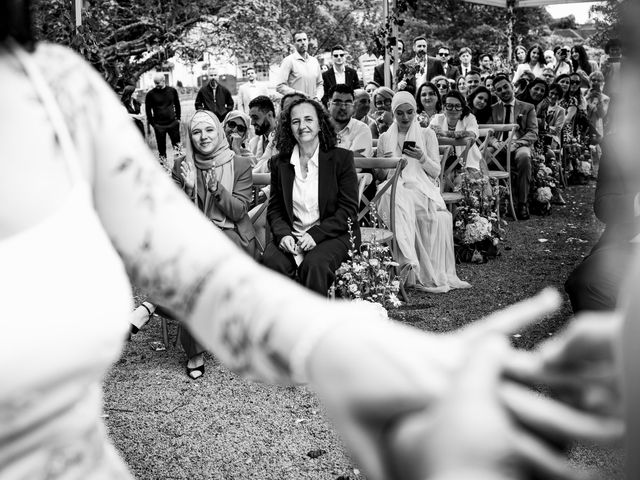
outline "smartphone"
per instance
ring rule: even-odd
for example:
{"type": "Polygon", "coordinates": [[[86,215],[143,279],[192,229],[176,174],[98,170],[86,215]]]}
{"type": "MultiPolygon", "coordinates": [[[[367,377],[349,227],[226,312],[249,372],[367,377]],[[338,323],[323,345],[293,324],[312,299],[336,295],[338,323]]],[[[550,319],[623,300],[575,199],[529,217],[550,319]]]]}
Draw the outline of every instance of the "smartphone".
{"type": "Polygon", "coordinates": [[[415,148],[416,144],[416,142],[414,141],[405,141],[403,144],[402,151],[409,148],[415,148]]]}

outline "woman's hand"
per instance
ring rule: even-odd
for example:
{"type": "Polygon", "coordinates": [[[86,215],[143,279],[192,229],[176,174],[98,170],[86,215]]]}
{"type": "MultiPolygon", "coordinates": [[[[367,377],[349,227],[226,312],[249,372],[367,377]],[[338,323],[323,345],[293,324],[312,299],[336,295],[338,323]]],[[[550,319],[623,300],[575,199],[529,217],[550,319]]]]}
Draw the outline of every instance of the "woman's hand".
{"type": "Polygon", "coordinates": [[[232,134],[231,135],[231,144],[230,146],[232,151],[237,154],[240,154],[242,150],[242,139],[238,134],[234,133],[232,134]]]}
{"type": "Polygon", "coordinates": [[[424,163],[425,159],[425,154],[419,147],[415,146],[413,147],[407,147],[401,152],[404,154],[419,161],[420,163],[424,163]]]}
{"type": "Polygon", "coordinates": [[[180,169],[180,173],[185,185],[186,191],[192,191],[195,186],[195,169],[191,167],[191,166],[186,159],[181,162],[180,169]]]}
{"type": "Polygon", "coordinates": [[[298,238],[298,246],[304,251],[309,251],[316,247],[316,243],[309,233],[306,232],[298,238]]]}
{"type": "Polygon", "coordinates": [[[210,170],[205,173],[205,175],[207,183],[207,188],[210,193],[216,193],[218,189],[219,185],[219,183],[215,175],[212,170],[210,170]]]}
{"type": "Polygon", "coordinates": [[[437,136],[442,136],[443,134],[443,129],[438,125],[431,125],[430,128],[435,132],[437,136]]]}
{"type": "Polygon", "coordinates": [[[296,253],[296,242],[293,236],[290,235],[286,235],[288,236],[283,237],[280,242],[279,247],[282,251],[294,254],[296,253]]]}

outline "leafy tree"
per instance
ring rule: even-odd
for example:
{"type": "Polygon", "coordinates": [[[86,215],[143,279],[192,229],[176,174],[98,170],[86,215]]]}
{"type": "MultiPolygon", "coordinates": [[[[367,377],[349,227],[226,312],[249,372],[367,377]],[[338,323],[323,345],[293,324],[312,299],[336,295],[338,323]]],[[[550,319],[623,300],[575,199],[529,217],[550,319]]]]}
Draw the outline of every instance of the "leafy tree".
{"type": "Polygon", "coordinates": [[[196,2],[189,0],[97,0],[86,3],[83,12],[83,24],[76,32],[71,0],[47,0],[33,3],[34,31],[37,38],[67,45],[78,51],[114,86],[119,82],[134,81],[143,73],[166,62],[175,52],[180,38],[201,20],[217,13],[221,8],[217,0],[200,0],[196,2]]]}
{"type": "Polygon", "coordinates": [[[623,13],[629,4],[629,0],[606,0],[590,7],[590,12],[595,19],[595,23],[596,33],[590,37],[589,42],[592,46],[603,47],[609,39],[616,38],[620,38],[621,32],[621,22],[624,17],[623,13]]]}
{"type": "Polygon", "coordinates": [[[575,16],[572,14],[571,15],[557,19],[552,20],[549,25],[551,29],[573,29],[577,28],[575,16]]]}

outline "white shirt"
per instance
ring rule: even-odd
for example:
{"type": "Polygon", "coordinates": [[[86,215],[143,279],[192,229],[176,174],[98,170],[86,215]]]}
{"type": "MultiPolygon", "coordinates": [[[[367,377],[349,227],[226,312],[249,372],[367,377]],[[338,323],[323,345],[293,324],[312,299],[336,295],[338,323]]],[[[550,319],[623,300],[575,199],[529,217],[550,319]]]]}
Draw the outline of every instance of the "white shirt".
{"type": "Polygon", "coordinates": [[[268,91],[265,85],[260,85],[256,82],[247,82],[239,87],[238,92],[238,109],[248,114],[249,112],[249,105],[250,101],[257,97],[261,95],[268,96],[268,91]]]}
{"type": "Polygon", "coordinates": [[[337,134],[337,146],[355,152],[359,150],[362,150],[361,154],[366,157],[370,157],[373,156],[372,136],[370,128],[364,123],[352,117],[345,127],[337,134]]]}
{"type": "Polygon", "coordinates": [[[292,204],[294,217],[293,226],[293,232],[294,236],[299,237],[313,226],[319,223],[318,184],[318,164],[319,146],[315,151],[313,155],[309,160],[307,165],[308,169],[305,179],[302,173],[298,146],[295,146],[291,155],[290,164],[294,166],[295,176],[292,194],[292,204]]]}
{"type": "Polygon", "coordinates": [[[258,135],[253,137],[249,142],[249,149],[256,159],[256,163],[253,166],[253,173],[269,173],[269,161],[271,157],[277,154],[274,142],[275,130],[272,130],[267,136],[267,144],[265,149],[265,140],[264,135],[258,135]]]}
{"type": "Polygon", "coordinates": [[[279,74],[280,82],[277,87],[278,94],[285,95],[289,93],[300,92],[311,98],[315,98],[322,99],[324,92],[322,74],[319,63],[315,57],[307,54],[306,59],[296,51],[283,59],[279,74]]]}

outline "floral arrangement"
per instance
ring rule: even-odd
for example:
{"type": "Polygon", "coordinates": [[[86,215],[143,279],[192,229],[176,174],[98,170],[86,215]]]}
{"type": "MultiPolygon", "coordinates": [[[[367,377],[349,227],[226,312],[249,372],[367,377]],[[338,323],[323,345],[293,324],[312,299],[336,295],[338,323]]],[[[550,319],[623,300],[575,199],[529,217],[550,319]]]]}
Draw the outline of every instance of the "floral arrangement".
{"type": "MultiPolygon", "coordinates": [[[[348,218],[348,225],[351,247],[349,251],[349,260],[341,264],[337,271],[334,286],[335,297],[354,300],[362,300],[378,304],[387,309],[396,308],[401,305],[398,295],[400,288],[400,281],[393,271],[399,264],[393,260],[389,247],[376,241],[361,246],[360,250],[356,249],[355,239],[352,228],[352,221],[348,218]]],[[[372,204],[372,218],[376,217],[372,204]]]]}
{"type": "Polygon", "coordinates": [[[556,159],[546,158],[541,145],[536,144],[532,152],[531,164],[532,170],[532,179],[530,191],[530,209],[532,213],[540,215],[547,215],[551,213],[551,200],[558,194],[557,190],[559,183],[560,165],[556,159]]]}
{"type": "Polygon", "coordinates": [[[490,258],[495,258],[498,254],[497,247],[503,231],[500,226],[495,208],[496,202],[502,188],[494,179],[490,179],[475,171],[463,169],[456,182],[456,190],[463,194],[463,198],[456,208],[454,223],[454,233],[455,247],[457,260],[466,262],[483,263],[490,258]]]}
{"type": "Polygon", "coordinates": [[[591,159],[590,136],[587,128],[581,125],[576,121],[577,125],[573,129],[569,124],[564,128],[562,134],[563,144],[566,156],[566,165],[570,170],[568,174],[568,183],[575,185],[582,185],[587,184],[591,175],[591,159]]]}

